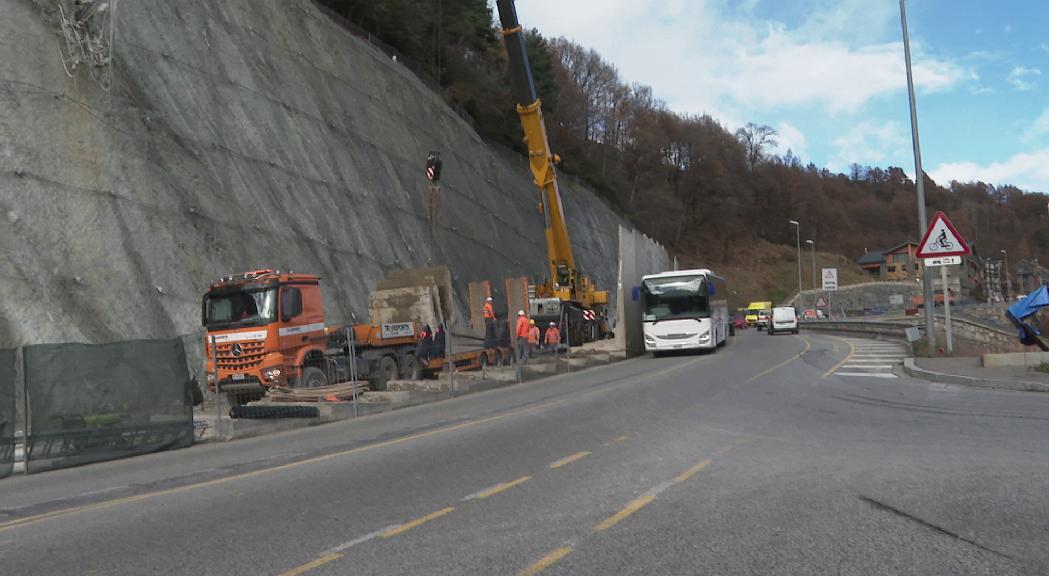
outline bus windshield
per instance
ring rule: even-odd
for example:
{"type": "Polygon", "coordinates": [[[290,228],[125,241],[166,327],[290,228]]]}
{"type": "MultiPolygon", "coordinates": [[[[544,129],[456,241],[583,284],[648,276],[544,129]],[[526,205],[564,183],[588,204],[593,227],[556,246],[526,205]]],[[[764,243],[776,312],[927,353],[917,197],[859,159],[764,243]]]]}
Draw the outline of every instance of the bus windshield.
{"type": "Polygon", "coordinates": [[[682,276],[678,277],[653,278],[642,281],[643,310],[642,319],[647,322],[654,322],[666,320],[692,318],[706,318],[710,316],[707,283],[704,276],[682,276]]]}

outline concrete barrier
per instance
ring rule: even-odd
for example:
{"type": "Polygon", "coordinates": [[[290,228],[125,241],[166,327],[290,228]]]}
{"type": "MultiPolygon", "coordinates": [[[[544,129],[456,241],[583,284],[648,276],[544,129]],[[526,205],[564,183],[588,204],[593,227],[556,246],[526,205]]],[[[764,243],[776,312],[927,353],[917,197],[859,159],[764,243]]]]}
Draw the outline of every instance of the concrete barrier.
{"type": "Polygon", "coordinates": [[[1035,366],[1044,363],[1049,362],[1049,352],[1015,352],[1013,353],[994,353],[981,355],[981,365],[989,368],[996,367],[1035,366]]]}

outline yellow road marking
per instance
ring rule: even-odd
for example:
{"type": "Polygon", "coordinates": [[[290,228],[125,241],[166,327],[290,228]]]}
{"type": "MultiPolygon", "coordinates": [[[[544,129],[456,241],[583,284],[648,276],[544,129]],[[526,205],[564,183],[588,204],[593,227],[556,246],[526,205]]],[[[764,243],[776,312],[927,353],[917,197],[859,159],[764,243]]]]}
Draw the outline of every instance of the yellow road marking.
{"type": "Polygon", "coordinates": [[[626,507],[594,527],[594,531],[604,531],[609,529],[650,503],[655,500],[655,495],[644,495],[629,503],[626,507]]]}
{"type": "Polygon", "coordinates": [[[833,336],[828,336],[846,343],[849,347],[849,352],[844,359],[821,376],[821,379],[825,379],[851,360],[856,351],[855,346],[849,341],[833,336]]]}
{"type": "Polygon", "coordinates": [[[534,564],[523,571],[519,572],[519,576],[535,576],[551,566],[572,552],[572,548],[567,547],[563,547],[555,550],[534,564]]]}
{"type": "Polygon", "coordinates": [[[558,405],[570,400],[566,398],[520,410],[420,433],[405,436],[378,443],[268,468],[183,486],[136,495],[88,505],[73,507],[0,523],[0,533],[19,527],[54,518],[101,510],[116,506],[228,483],[239,480],[261,476],[265,474],[293,469],[308,465],[400,444],[464,429],[558,405]]]}
{"type": "Polygon", "coordinates": [[[674,478],[674,482],[681,483],[686,481],[694,475],[711,465],[711,460],[707,459],[695,465],[674,478]]]}
{"type": "Polygon", "coordinates": [[[389,529],[381,534],[381,538],[390,538],[401,534],[426,523],[446,515],[454,511],[455,507],[448,507],[438,511],[401,525],[389,529]]]}
{"type": "Polygon", "coordinates": [[[593,453],[589,451],[581,451],[561,459],[549,464],[549,469],[556,469],[565,466],[581,459],[593,453]]]}
{"type": "Polygon", "coordinates": [[[339,559],[343,557],[343,555],[338,553],[325,556],[303,565],[280,574],[279,576],[299,576],[309,571],[339,559]]]}
{"type": "Polygon", "coordinates": [[[774,366],[752,377],[746,381],[747,384],[751,383],[762,377],[771,373],[778,369],[783,367],[800,358],[811,349],[811,343],[806,338],[798,336],[805,342],[805,347],[801,352],[774,366]]]}
{"type": "Polygon", "coordinates": [[[513,481],[496,485],[479,493],[472,497],[472,499],[484,499],[499,493],[503,492],[526,482],[533,477],[528,476],[524,476],[513,481]]]}

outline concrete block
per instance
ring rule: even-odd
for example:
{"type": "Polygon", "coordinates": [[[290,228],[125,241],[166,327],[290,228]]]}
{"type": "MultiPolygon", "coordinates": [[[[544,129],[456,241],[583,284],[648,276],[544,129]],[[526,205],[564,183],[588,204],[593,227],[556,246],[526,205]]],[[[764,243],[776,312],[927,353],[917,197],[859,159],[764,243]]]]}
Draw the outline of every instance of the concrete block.
{"type": "MultiPolygon", "coordinates": [[[[448,387],[448,382],[446,377],[439,379],[410,381],[404,380],[396,380],[387,382],[387,391],[394,392],[402,391],[415,392],[447,391],[448,387]]],[[[463,374],[456,374],[456,379],[462,378],[463,374]]]]}
{"type": "Polygon", "coordinates": [[[526,380],[532,380],[551,376],[558,373],[558,366],[555,364],[525,364],[522,369],[522,377],[526,380]]]}
{"type": "Polygon", "coordinates": [[[1049,362],[1049,352],[1019,352],[1013,353],[984,354],[982,357],[982,366],[989,368],[994,367],[1035,366],[1044,363],[1049,362]]]}
{"type": "MultiPolygon", "coordinates": [[[[613,353],[599,353],[590,355],[588,357],[592,365],[599,365],[608,364],[613,361],[613,353]]],[[[622,354],[615,359],[625,359],[626,355],[625,351],[616,352],[616,354],[622,354]]]]}
{"type": "Polygon", "coordinates": [[[394,404],[402,404],[410,401],[410,392],[406,391],[370,391],[362,394],[362,400],[366,402],[380,402],[394,404]]]}
{"type": "Polygon", "coordinates": [[[594,365],[595,363],[592,357],[577,357],[575,358],[563,359],[559,361],[567,366],[572,370],[582,370],[594,365]]]}

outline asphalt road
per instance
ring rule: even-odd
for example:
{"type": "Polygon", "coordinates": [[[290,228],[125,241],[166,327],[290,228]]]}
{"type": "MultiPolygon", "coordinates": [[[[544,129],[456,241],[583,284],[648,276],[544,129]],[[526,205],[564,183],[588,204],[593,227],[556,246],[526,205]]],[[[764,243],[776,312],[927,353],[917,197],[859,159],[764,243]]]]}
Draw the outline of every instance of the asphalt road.
{"type": "Polygon", "coordinates": [[[855,346],[833,337],[808,333],[770,337],[749,330],[716,354],[639,359],[440,403],[290,433],[0,481],[0,571],[4,574],[191,575],[478,574],[863,574],[1049,574],[1049,395],[967,389],[905,379],[836,376],[855,346]]]}

